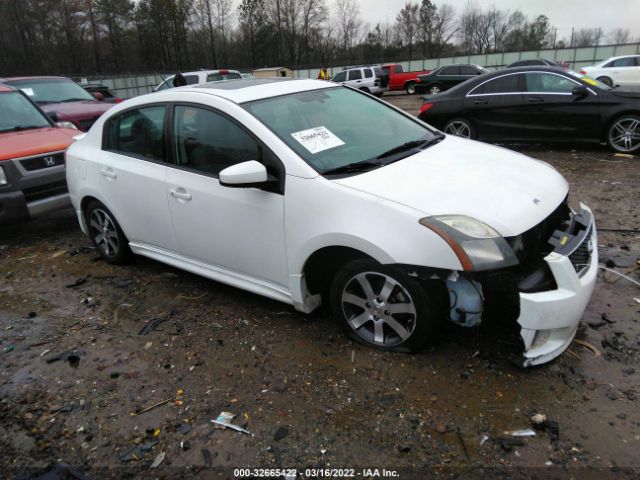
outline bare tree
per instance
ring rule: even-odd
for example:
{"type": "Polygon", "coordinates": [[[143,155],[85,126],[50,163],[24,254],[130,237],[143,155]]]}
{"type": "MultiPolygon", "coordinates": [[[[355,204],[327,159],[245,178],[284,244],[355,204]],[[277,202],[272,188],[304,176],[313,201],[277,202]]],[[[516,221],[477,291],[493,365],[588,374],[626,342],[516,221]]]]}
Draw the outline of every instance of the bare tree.
{"type": "Polygon", "coordinates": [[[433,29],[431,50],[430,52],[432,57],[436,57],[440,56],[445,47],[451,40],[457,32],[458,28],[455,23],[455,10],[450,4],[442,4],[438,9],[435,21],[433,23],[433,29]]]}
{"type": "Polygon", "coordinates": [[[342,46],[344,50],[351,48],[359,35],[362,28],[362,22],[360,18],[360,12],[357,0],[336,0],[336,10],[339,35],[342,41],[342,46]]]}
{"type": "Polygon", "coordinates": [[[580,47],[597,46],[600,42],[603,36],[603,29],[599,28],[593,28],[581,29],[575,32],[573,36],[573,47],[580,47]]]}
{"type": "Polygon", "coordinates": [[[396,17],[396,25],[402,40],[408,47],[409,62],[412,60],[413,45],[418,34],[419,28],[419,5],[407,2],[403,8],[400,11],[396,17]]]}
{"type": "Polygon", "coordinates": [[[616,28],[610,32],[609,37],[609,41],[614,44],[623,44],[628,43],[632,40],[630,30],[621,28],[616,28]]]}
{"type": "Polygon", "coordinates": [[[486,14],[487,18],[487,23],[490,31],[491,39],[490,38],[491,46],[493,51],[501,51],[504,47],[505,40],[510,29],[509,20],[509,11],[498,10],[493,5],[486,14]]]}
{"type": "Polygon", "coordinates": [[[256,35],[265,24],[266,22],[266,13],[264,0],[242,0],[238,7],[238,12],[241,22],[249,33],[250,47],[251,51],[252,65],[255,69],[256,63],[256,54],[255,49],[256,35]]]}
{"type": "MultiPolygon", "coordinates": [[[[201,27],[205,30],[206,34],[207,47],[206,52],[211,54],[213,69],[218,67],[216,52],[216,26],[214,26],[214,9],[212,5],[212,0],[196,0],[194,4],[194,14],[201,27]]],[[[208,54],[204,60],[209,61],[208,54]]]]}

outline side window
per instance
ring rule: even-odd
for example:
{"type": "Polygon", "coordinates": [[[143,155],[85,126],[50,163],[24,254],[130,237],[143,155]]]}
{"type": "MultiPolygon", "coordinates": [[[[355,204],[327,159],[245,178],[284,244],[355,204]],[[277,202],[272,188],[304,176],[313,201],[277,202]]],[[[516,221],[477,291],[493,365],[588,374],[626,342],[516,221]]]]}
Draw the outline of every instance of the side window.
{"type": "Polygon", "coordinates": [[[472,95],[489,94],[512,93],[520,91],[519,84],[519,80],[522,74],[517,74],[513,75],[507,75],[493,79],[479,86],[470,92],[472,95]]]}
{"type": "Polygon", "coordinates": [[[365,78],[372,78],[373,76],[372,70],[369,68],[365,68],[364,70],[363,68],[365,78]]]}
{"type": "Polygon", "coordinates": [[[165,106],[152,106],[128,111],[112,118],[108,122],[104,149],[112,150],[125,154],[130,154],[154,160],[163,160],[162,138],[164,126],[165,106]]]}
{"type": "Polygon", "coordinates": [[[468,65],[466,66],[461,66],[460,69],[460,75],[471,76],[477,75],[481,73],[480,71],[473,67],[468,65]]]}
{"type": "Polygon", "coordinates": [[[344,72],[340,72],[334,76],[333,81],[334,82],[342,82],[346,80],[346,72],[342,71],[344,72]]]}
{"type": "Polygon", "coordinates": [[[199,76],[197,75],[185,75],[184,77],[187,83],[187,85],[191,85],[200,83],[199,80],[199,76]]]}
{"type": "Polygon", "coordinates": [[[450,66],[442,69],[442,70],[439,75],[458,75],[459,73],[459,67],[455,66],[450,66]]]}
{"type": "Polygon", "coordinates": [[[216,175],[222,170],[232,165],[246,161],[253,160],[262,161],[262,152],[256,141],[247,133],[236,124],[226,117],[212,111],[194,107],[176,106],[174,116],[174,134],[177,163],[203,172],[216,175]]]}
{"type": "Polygon", "coordinates": [[[357,69],[358,70],[350,70],[348,73],[348,80],[357,80],[362,78],[362,74],[361,70],[357,69]]]}
{"type": "Polygon", "coordinates": [[[629,57],[625,58],[621,58],[616,60],[612,62],[611,66],[614,67],[630,67],[635,66],[635,62],[633,57],[629,57]]]}
{"type": "Polygon", "coordinates": [[[403,73],[403,69],[401,65],[395,65],[394,68],[394,73],[403,73]]]}
{"type": "Polygon", "coordinates": [[[570,93],[578,84],[562,76],[544,73],[525,73],[527,92],[550,93],[570,93]]]}

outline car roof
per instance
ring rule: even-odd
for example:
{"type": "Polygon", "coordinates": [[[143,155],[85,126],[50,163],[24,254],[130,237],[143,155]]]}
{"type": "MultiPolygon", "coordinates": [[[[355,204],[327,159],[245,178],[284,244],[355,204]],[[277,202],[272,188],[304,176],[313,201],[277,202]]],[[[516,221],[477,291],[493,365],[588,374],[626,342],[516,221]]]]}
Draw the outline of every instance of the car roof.
{"type": "Polygon", "coordinates": [[[239,71],[230,69],[216,69],[212,70],[201,70],[186,72],[181,72],[183,76],[184,75],[197,75],[203,73],[207,74],[216,73],[223,71],[225,71],[233,73],[239,73],[239,71]]]}
{"type": "MultiPolygon", "coordinates": [[[[566,70],[559,66],[551,66],[533,65],[531,66],[524,66],[512,67],[508,69],[508,73],[512,73],[532,71],[552,72],[556,73],[560,72],[562,73],[566,73],[566,70]]],[[[491,74],[496,73],[503,73],[507,69],[502,69],[495,72],[491,72],[491,74]]]]}
{"type": "Polygon", "coordinates": [[[0,82],[15,81],[23,80],[42,79],[68,79],[67,77],[57,76],[19,76],[15,77],[12,77],[0,78],[0,82]]]}
{"type": "Polygon", "coordinates": [[[626,55],[623,55],[610,57],[603,61],[604,62],[606,62],[619,59],[633,57],[640,57],[640,54],[630,54],[626,55]]]}
{"type": "Polygon", "coordinates": [[[180,92],[198,92],[217,96],[238,104],[268,98],[326,88],[345,88],[338,85],[319,80],[276,78],[257,78],[255,79],[248,79],[226,80],[195,85],[190,85],[161,91],[151,94],[156,98],[165,95],[170,95],[180,92]]]}

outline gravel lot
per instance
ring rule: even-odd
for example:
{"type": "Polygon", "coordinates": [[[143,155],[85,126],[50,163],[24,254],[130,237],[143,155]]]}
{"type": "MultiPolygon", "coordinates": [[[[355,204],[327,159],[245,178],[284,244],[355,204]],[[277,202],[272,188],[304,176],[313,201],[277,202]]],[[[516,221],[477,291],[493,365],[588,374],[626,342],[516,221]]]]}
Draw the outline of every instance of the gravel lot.
{"type": "MultiPolygon", "coordinates": [[[[0,229],[0,469],[8,478],[39,476],[58,465],[51,478],[70,478],[68,468],[87,478],[157,477],[162,478],[234,478],[233,468],[338,468],[354,469],[354,478],[375,478],[365,468],[394,470],[400,478],[450,477],[573,478],[639,478],[640,462],[640,288],[608,272],[602,272],[576,341],[565,354],[550,364],[522,371],[507,360],[515,347],[512,336],[488,321],[479,329],[448,328],[434,345],[419,355],[379,353],[354,343],[343,336],[325,309],[306,317],[288,306],[138,257],[127,267],[113,267],[101,261],[79,229],[72,210],[64,210],[48,218],[0,229]],[[530,428],[530,416],[540,412],[559,425],[515,441],[503,431],[530,428]],[[233,422],[252,435],[219,429],[209,421],[225,410],[235,415],[233,422]],[[150,471],[151,463],[165,453],[160,467],[150,471]]],[[[555,166],[571,182],[571,203],[585,202],[595,211],[602,263],[639,281],[640,233],[640,159],[615,156],[606,149],[547,146],[509,146],[555,166]]],[[[415,114],[420,98],[391,94],[383,98],[415,114]]]]}

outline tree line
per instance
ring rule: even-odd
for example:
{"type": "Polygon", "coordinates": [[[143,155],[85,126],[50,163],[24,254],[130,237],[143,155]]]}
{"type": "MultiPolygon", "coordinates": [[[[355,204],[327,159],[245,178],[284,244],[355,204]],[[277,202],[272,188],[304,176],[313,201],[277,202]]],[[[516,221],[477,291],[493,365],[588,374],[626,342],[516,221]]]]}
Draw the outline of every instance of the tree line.
{"type": "Polygon", "coordinates": [[[231,68],[248,69],[266,66],[284,66],[296,68],[379,62],[467,54],[585,46],[632,41],[631,32],[619,28],[606,34],[600,28],[572,30],[571,35],[560,38],[556,29],[543,14],[529,18],[521,12],[482,7],[471,1],[458,12],[448,3],[437,4],[431,0],[408,1],[398,12],[395,20],[369,24],[363,22],[359,0],[0,0],[0,75],[37,74],[60,74],[77,75],[180,71],[199,68],[231,68]]]}

